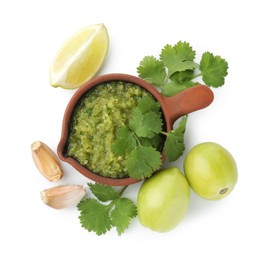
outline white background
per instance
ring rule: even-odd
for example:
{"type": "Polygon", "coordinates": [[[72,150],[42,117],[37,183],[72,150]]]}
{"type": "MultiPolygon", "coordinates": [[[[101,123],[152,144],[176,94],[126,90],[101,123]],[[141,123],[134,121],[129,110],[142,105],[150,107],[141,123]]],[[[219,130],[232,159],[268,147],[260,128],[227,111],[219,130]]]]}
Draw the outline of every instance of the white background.
{"type": "MultiPolygon", "coordinates": [[[[274,239],[275,227],[274,200],[275,174],[274,169],[275,153],[274,122],[274,45],[274,8],[271,0],[251,1],[175,1],[140,1],[105,0],[91,1],[18,1],[8,0],[0,3],[0,65],[1,72],[0,131],[1,175],[0,202],[1,209],[0,218],[1,259],[90,259],[224,259],[275,259],[274,239]],[[225,146],[235,157],[239,172],[239,180],[233,192],[223,200],[214,202],[203,200],[192,192],[189,210],[184,219],[174,230],[163,234],[154,232],[141,226],[136,218],[121,237],[114,230],[100,237],[81,228],[76,209],[54,210],[44,205],[40,199],[40,191],[56,185],[45,180],[36,169],[31,157],[30,144],[39,139],[55,150],[60,137],[61,125],[64,110],[74,91],[52,88],[49,83],[48,69],[54,55],[67,38],[84,26],[103,22],[108,29],[110,38],[110,49],[105,65],[99,74],[118,72],[137,75],[136,68],[145,54],[158,56],[165,43],[174,44],[180,40],[189,42],[197,52],[197,62],[204,51],[210,51],[225,58],[229,64],[229,72],[224,88],[214,89],[215,99],[210,108],[190,114],[186,136],[187,151],[198,142],[213,141],[225,146]]],[[[65,176],[59,184],[86,184],[88,180],[64,162],[65,176]]],[[[127,189],[125,195],[135,200],[140,184],[136,184],[127,189]]],[[[183,156],[175,164],[182,170],[183,156]]]]}

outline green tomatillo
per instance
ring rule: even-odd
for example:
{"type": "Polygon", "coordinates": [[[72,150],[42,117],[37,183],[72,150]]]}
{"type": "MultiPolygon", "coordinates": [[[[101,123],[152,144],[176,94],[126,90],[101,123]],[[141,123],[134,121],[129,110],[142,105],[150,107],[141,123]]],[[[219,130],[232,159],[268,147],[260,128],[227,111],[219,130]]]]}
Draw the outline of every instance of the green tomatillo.
{"type": "Polygon", "coordinates": [[[225,148],[220,145],[216,143],[210,142],[206,142],[197,145],[192,148],[187,154],[184,163],[184,171],[190,185],[193,191],[203,198],[211,200],[218,200],[223,198],[230,194],[234,187],[236,183],[238,178],[238,174],[237,167],[235,161],[233,157],[225,148]]]}
{"type": "Polygon", "coordinates": [[[189,203],[190,189],[187,180],[177,167],[172,167],[158,172],[144,182],[139,190],[137,202],[138,216],[140,223],[144,226],[159,232],[165,232],[169,231],[179,224],[187,211],[189,203]]]}

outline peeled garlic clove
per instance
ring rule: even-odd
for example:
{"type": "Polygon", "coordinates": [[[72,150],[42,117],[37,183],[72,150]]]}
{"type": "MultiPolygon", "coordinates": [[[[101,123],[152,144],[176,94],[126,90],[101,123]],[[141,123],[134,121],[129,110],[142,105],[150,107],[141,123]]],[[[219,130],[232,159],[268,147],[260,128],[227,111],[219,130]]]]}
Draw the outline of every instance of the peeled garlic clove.
{"type": "Polygon", "coordinates": [[[51,188],[41,191],[41,198],[44,203],[49,206],[53,208],[58,209],[66,208],[76,206],[86,194],[86,191],[84,187],[80,185],[63,185],[51,188]]]}
{"type": "Polygon", "coordinates": [[[32,155],[34,161],[38,169],[42,175],[50,181],[53,182],[59,181],[62,177],[63,175],[63,171],[61,167],[60,163],[56,155],[55,154],[47,145],[40,141],[36,141],[31,145],[32,155]]]}

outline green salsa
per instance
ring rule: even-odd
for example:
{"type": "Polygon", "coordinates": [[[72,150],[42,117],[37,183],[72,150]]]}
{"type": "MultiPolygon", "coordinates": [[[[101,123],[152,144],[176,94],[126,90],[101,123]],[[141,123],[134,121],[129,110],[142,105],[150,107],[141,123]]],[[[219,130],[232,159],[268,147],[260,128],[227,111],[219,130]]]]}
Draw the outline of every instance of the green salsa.
{"type": "Polygon", "coordinates": [[[136,107],[139,98],[150,95],[147,91],[136,85],[128,82],[116,81],[101,84],[93,88],[85,94],[78,104],[72,117],[68,142],[68,147],[67,154],[77,160],[82,165],[94,172],[105,177],[118,178],[128,177],[126,166],[127,156],[115,156],[110,149],[117,136],[117,130],[122,126],[128,123],[132,109],[136,107]]]}

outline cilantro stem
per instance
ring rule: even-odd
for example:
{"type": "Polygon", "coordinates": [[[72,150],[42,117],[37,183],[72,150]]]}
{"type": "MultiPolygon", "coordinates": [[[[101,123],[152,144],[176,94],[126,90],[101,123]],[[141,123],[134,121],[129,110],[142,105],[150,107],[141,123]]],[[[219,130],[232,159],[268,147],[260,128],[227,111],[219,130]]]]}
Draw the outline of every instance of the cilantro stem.
{"type": "Polygon", "coordinates": [[[192,80],[198,77],[202,76],[202,73],[198,73],[200,74],[195,75],[191,78],[189,79],[192,80]]]}
{"type": "Polygon", "coordinates": [[[160,131],[160,133],[166,136],[168,136],[168,133],[163,131],[160,131]]]}
{"type": "Polygon", "coordinates": [[[120,196],[123,194],[126,189],[127,189],[128,185],[126,187],[125,185],[119,193],[120,196]]]}
{"type": "Polygon", "coordinates": [[[139,146],[140,144],[141,146],[141,143],[137,135],[133,132],[133,135],[139,146]]]}

